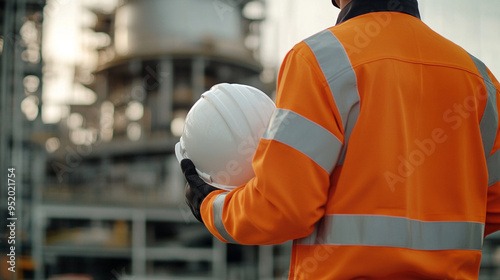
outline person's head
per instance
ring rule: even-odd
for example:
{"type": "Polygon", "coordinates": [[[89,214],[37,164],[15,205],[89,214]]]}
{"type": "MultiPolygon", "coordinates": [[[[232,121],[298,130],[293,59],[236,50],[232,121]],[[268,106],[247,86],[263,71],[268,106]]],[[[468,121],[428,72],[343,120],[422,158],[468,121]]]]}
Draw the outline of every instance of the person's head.
{"type": "Polygon", "coordinates": [[[334,5],[339,8],[341,9],[343,8],[353,0],[332,0],[333,5],[334,5]]]}

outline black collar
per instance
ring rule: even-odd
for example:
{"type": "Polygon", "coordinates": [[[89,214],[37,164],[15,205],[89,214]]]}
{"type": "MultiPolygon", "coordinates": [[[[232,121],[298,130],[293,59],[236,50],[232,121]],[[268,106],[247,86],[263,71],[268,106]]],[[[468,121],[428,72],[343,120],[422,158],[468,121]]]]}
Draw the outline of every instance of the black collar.
{"type": "Polygon", "coordinates": [[[420,18],[417,0],[353,0],[342,9],[337,20],[337,24],[344,22],[350,19],[367,13],[376,12],[400,12],[404,13],[420,18]]]}

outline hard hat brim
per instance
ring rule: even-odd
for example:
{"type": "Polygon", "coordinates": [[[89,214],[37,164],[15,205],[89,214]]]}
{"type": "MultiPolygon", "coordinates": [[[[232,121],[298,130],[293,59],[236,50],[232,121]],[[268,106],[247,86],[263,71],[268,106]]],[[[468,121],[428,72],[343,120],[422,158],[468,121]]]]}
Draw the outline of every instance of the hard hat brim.
{"type": "Polygon", "coordinates": [[[177,143],[176,142],[175,149],[175,155],[179,163],[184,159],[188,158],[186,156],[185,158],[183,151],[181,141],[177,143]]]}

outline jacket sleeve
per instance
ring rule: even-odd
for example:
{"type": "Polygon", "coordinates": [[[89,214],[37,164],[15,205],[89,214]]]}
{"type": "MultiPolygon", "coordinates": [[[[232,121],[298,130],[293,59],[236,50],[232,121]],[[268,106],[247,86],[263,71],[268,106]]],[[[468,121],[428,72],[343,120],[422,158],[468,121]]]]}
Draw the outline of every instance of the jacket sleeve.
{"type": "Polygon", "coordinates": [[[489,182],[487,206],[485,232],[485,236],[500,230],[500,119],[499,115],[500,109],[500,84],[490,72],[488,72],[489,75],[496,88],[496,96],[497,118],[498,116],[497,125],[496,139],[491,153],[487,161],[489,177],[489,182]]]}
{"type": "Polygon", "coordinates": [[[204,201],[201,208],[203,220],[210,232],[225,242],[252,245],[276,244],[310,235],[313,231],[316,222],[323,216],[330,186],[330,175],[337,162],[343,141],[343,131],[330,89],[310,49],[304,43],[300,43],[288,53],[281,67],[278,79],[276,109],[268,126],[258,145],[252,163],[256,176],[246,184],[230,192],[219,191],[211,193],[204,201]]]}

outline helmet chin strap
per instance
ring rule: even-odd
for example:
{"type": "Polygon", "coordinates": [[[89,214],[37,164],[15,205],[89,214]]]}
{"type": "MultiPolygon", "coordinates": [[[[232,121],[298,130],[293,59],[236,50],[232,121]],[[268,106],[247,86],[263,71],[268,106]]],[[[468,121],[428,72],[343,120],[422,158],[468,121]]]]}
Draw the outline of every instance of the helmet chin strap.
{"type": "Polygon", "coordinates": [[[332,0],[332,3],[335,7],[340,8],[338,4],[337,5],[336,0],[332,0]]]}

